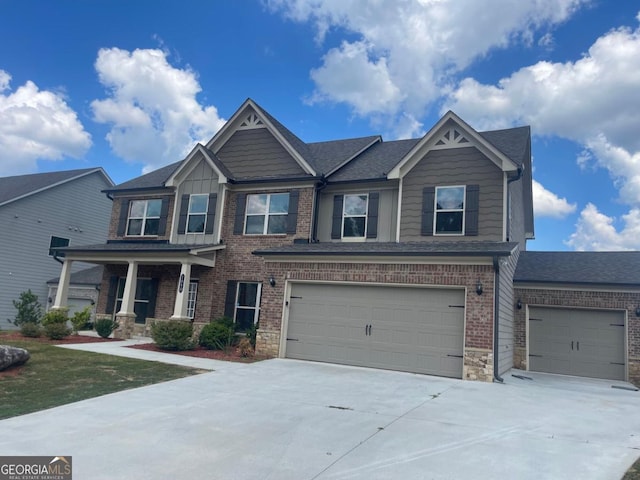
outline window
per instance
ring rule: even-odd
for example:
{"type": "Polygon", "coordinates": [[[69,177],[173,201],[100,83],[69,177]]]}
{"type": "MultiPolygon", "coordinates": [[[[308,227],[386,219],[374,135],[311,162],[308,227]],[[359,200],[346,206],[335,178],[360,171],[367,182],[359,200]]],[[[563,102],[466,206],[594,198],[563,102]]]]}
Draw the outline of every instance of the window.
{"type": "MultiPolygon", "coordinates": [[[[153,284],[151,279],[137,278],[134,308],[134,313],[136,314],[135,323],[139,323],[144,324],[146,319],[149,315],[149,306],[152,295],[156,295],[153,292],[153,284]]],[[[116,303],[114,313],[119,312],[121,308],[125,285],[126,278],[122,277],[118,281],[117,293],[116,298],[116,303]]]]}
{"type": "Polygon", "coordinates": [[[287,218],[289,207],[289,193],[281,193],[279,194],[261,194],[247,195],[247,203],[245,219],[245,234],[252,235],[279,234],[285,234],[287,230],[287,218]]]}
{"type": "Polygon", "coordinates": [[[154,199],[152,200],[134,200],[130,202],[130,206],[127,230],[127,235],[132,236],[153,236],[158,235],[159,229],[162,206],[162,199],[154,199]]]}
{"type": "Polygon", "coordinates": [[[207,194],[198,194],[196,195],[190,195],[187,224],[187,233],[205,233],[205,228],[206,219],[209,197],[207,194]]]}
{"type": "MultiPolygon", "coordinates": [[[[54,249],[60,247],[64,247],[69,246],[69,239],[55,236],[51,236],[50,240],[49,251],[48,256],[54,256],[54,249]]],[[[65,253],[61,252],[56,255],[63,258],[65,253]]]]}
{"type": "Polygon", "coordinates": [[[198,285],[198,280],[191,280],[189,286],[187,302],[187,318],[193,319],[195,315],[196,302],[198,285]]]}
{"type": "Polygon", "coordinates": [[[365,236],[366,229],[368,194],[360,194],[358,195],[344,195],[343,212],[343,225],[342,234],[343,238],[364,238],[365,236]]]}
{"type": "Polygon", "coordinates": [[[239,282],[237,285],[237,290],[235,316],[234,320],[236,324],[236,331],[241,332],[245,332],[253,325],[258,322],[259,318],[261,289],[261,283],[253,283],[239,282]]]}
{"type": "Polygon", "coordinates": [[[435,196],[435,235],[460,235],[464,234],[463,225],[464,227],[464,210],[465,186],[452,186],[448,187],[436,187],[435,196]]]}

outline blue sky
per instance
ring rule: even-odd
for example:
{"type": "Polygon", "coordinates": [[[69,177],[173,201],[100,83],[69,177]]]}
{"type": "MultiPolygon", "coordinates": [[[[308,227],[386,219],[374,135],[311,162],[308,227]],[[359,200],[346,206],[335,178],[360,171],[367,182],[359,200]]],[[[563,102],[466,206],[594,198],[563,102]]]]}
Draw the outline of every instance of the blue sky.
{"type": "Polygon", "coordinates": [[[374,0],[246,0],[234,2],[183,1],[14,1],[0,0],[0,176],[102,165],[116,184],[181,158],[198,141],[207,141],[247,97],[253,98],[301,138],[309,142],[378,134],[387,140],[421,136],[450,108],[478,130],[531,124],[533,139],[536,239],[528,244],[534,250],[605,250],[640,248],[640,3],[636,1],[576,0],[434,0],[428,1],[374,0]]]}

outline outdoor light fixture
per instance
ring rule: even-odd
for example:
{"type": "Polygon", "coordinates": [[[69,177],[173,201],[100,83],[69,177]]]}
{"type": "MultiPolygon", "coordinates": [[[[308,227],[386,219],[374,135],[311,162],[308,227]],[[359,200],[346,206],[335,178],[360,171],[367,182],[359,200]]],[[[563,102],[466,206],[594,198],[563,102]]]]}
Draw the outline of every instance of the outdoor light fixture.
{"type": "Polygon", "coordinates": [[[640,317],[640,306],[638,306],[635,311],[635,315],[638,317],[640,317]]]}
{"type": "Polygon", "coordinates": [[[476,285],[476,291],[477,295],[482,295],[483,291],[483,286],[479,278],[476,285]]]}
{"type": "Polygon", "coordinates": [[[271,275],[268,280],[271,287],[275,287],[276,283],[276,281],[273,275],[271,275]]]}
{"type": "Polygon", "coordinates": [[[516,304],[516,308],[519,310],[523,309],[522,308],[522,303],[521,299],[518,299],[516,304]]]}

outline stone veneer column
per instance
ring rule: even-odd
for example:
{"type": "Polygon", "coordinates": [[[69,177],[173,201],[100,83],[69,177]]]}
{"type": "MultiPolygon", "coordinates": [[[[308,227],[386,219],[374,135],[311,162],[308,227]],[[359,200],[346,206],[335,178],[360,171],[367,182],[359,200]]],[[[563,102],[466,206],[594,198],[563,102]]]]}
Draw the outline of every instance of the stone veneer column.
{"type": "Polygon", "coordinates": [[[489,382],[493,381],[493,351],[488,349],[472,348],[467,347],[464,351],[463,379],[468,380],[477,380],[489,382]]]}

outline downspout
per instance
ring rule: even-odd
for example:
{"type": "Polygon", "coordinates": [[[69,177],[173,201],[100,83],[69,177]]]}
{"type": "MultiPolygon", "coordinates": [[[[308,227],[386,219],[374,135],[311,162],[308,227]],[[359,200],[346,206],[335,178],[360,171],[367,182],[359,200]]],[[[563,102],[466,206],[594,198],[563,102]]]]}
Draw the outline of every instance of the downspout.
{"type": "Polygon", "coordinates": [[[320,178],[320,182],[316,184],[312,222],[312,238],[310,239],[310,243],[318,243],[317,235],[318,213],[319,208],[320,192],[326,187],[328,182],[323,174],[320,178]]]}
{"type": "Polygon", "coordinates": [[[64,265],[64,261],[59,259],[58,256],[58,252],[56,251],[54,251],[53,259],[62,265],[63,263],[64,265]]]}
{"type": "Polygon", "coordinates": [[[503,378],[498,374],[499,366],[499,312],[500,290],[500,278],[499,257],[494,255],[493,260],[493,265],[495,274],[494,277],[494,314],[493,337],[493,376],[494,380],[500,383],[504,382],[503,378]]]}

